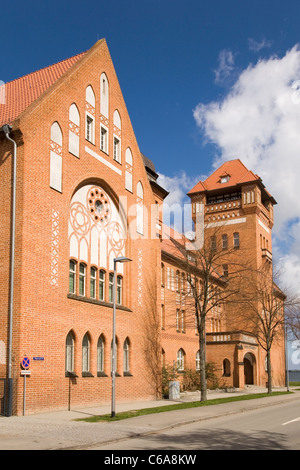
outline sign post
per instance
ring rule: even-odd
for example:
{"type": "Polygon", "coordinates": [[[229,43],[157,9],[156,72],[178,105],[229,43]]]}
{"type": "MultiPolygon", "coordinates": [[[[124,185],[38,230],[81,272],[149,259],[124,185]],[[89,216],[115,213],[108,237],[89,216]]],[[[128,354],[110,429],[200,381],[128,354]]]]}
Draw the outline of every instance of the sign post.
{"type": "Polygon", "coordinates": [[[26,376],[30,376],[31,372],[29,369],[30,363],[30,359],[26,356],[24,357],[23,358],[21,364],[22,369],[21,372],[21,376],[25,377],[24,378],[23,397],[23,414],[25,417],[26,399],[26,376]]]}

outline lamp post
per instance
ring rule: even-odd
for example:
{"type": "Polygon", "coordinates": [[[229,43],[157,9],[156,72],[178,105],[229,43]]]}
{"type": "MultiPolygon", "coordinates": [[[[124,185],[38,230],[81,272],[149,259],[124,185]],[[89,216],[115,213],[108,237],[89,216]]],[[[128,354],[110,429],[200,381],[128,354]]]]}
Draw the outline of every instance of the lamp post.
{"type": "Polygon", "coordinates": [[[116,367],[115,358],[116,340],[115,335],[116,337],[116,272],[117,262],[122,262],[120,263],[132,261],[131,259],[124,257],[117,257],[119,258],[114,258],[113,262],[114,266],[113,292],[113,331],[112,354],[112,394],[111,413],[111,417],[115,417],[115,381],[116,367]]]}

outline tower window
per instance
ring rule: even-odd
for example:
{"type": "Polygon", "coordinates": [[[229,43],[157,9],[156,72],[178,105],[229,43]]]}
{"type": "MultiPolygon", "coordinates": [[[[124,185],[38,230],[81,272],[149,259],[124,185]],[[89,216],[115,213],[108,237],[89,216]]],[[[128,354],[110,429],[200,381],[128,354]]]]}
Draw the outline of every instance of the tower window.
{"type": "Polygon", "coordinates": [[[237,232],[236,231],[233,235],[233,244],[235,249],[241,248],[240,247],[239,233],[237,232]]]}
{"type": "Polygon", "coordinates": [[[228,176],[230,175],[225,175],[227,176],[222,176],[220,180],[221,184],[227,183],[228,182],[230,177],[228,176]]]}

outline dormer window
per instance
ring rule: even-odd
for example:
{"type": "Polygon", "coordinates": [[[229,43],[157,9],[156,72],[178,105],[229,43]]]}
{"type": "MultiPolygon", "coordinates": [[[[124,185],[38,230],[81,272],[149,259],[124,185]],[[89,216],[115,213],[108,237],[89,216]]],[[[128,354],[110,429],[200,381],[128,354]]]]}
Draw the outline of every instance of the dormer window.
{"type": "Polygon", "coordinates": [[[228,175],[223,175],[225,176],[221,176],[220,183],[223,184],[229,182],[230,176],[228,175]]]}

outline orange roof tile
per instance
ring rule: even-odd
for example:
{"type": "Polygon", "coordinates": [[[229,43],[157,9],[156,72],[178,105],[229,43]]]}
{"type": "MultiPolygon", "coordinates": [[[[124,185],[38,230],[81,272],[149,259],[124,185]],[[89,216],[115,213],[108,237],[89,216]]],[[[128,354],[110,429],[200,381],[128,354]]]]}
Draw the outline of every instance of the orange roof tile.
{"type": "Polygon", "coordinates": [[[227,161],[206,179],[204,182],[200,181],[189,191],[189,195],[199,192],[209,191],[226,188],[233,187],[239,184],[255,181],[261,181],[260,177],[247,169],[244,165],[239,158],[235,160],[227,161]],[[229,176],[228,182],[222,183],[220,178],[224,176],[229,176]]]}
{"type": "Polygon", "coordinates": [[[5,104],[0,104],[0,125],[12,123],[27,107],[37,99],[68,70],[82,57],[84,56],[85,52],[84,52],[62,61],[19,78],[5,84],[5,104]]]}

